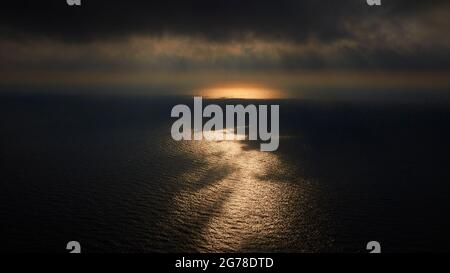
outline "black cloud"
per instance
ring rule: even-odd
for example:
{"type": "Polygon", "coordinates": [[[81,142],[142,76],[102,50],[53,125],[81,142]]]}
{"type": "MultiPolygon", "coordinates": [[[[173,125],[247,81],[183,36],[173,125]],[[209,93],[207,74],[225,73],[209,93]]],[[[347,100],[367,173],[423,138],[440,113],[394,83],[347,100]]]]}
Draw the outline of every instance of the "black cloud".
{"type": "MultiPolygon", "coordinates": [[[[336,41],[350,41],[351,46],[344,46],[336,51],[334,61],[330,61],[320,50],[305,53],[279,52],[281,62],[274,65],[270,59],[250,58],[248,62],[226,58],[216,64],[225,68],[266,69],[275,68],[296,69],[300,68],[313,69],[333,68],[420,69],[450,69],[450,39],[448,35],[449,21],[429,22],[434,12],[450,8],[447,0],[424,1],[420,0],[382,0],[382,7],[371,7],[366,4],[366,0],[349,0],[345,1],[329,0],[170,0],[159,1],[125,0],[81,0],[81,7],[72,7],[67,5],[65,0],[16,0],[3,3],[0,12],[0,42],[8,40],[33,43],[42,39],[78,45],[94,41],[107,41],[122,40],[135,35],[140,36],[179,35],[204,39],[215,42],[246,39],[250,37],[298,45],[306,45],[310,40],[333,47],[336,41]],[[424,14],[429,14],[426,19],[420,21],[420,33],[414,33],[416,25],[409,28],[408,33],[402,32],[402,27],[409,26],[403,22],[417,21],[424,14]],[[401,48],[396,48],[396,43],[400,44],[401,48]]],[[[110,65],[108,61],[79,59],[79,67],[110,65]]],[[[194,64],[191,60],[173,59],[169,65],[192,68],[202,64],[194,64]]],[[[51,60],[46,66],[57,66],[62,64],[51,60]]],[[[73,59],[68,63],[63,62],[62,66],[74,66],[73,59]]],[[[0,59],[10,56],[3,52],[0,59]]],[[[450,16],[450,10],[445,14],[450,16]]]]}
{"type": "Polygon", "coordinates": [[[2,4],[0,19],[1,33],[5,36],[24,39],[38,37],[42,37],[71,42],[119,38],[135,34],[148,34],[152,35],[171,34],[192,35],[216,40],[237,38],[249,34],[264,38],[288,39],[298,42],[310,37],[326,41],[351,35],[343,26],[349,19],[358,18],[362,20],[372,17],[406,16],[432,7],[445,1],[383,0],[383,7],[369,7],[364,0],[350,0],[346,1],[326,0],[280,0],[276,1],[256,0],[176,0],[152,1],[82,0],[82,7],[69,7],[64,0],[37,1],[33,0],[15,0],[2,4]]]}

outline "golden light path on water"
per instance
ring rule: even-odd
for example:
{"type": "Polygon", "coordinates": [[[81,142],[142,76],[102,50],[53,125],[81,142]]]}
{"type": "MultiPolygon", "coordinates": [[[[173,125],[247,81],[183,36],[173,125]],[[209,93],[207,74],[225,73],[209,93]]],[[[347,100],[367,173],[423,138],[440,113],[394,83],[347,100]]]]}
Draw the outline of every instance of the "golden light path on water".
{"type": "MultiPolygon", "coordinates": [[[[193,156],[194,161],[198,160],[202,162],[202,167],[193,169],[183,174],[180,181],[186,185],[185,189],[177,193],[172,200],[172,214],[174,218],[174,225],[187,225],[191,227],[185,231],[190,233],[197,251],[217,251],[268,250],[287,249],[293,233],[301,229],[298,219],[294,228],[292,220],[299,214],[305,216],[303,220],[307,225],[307,206],[303,205],[299,209],[297,204],[308,204],[308,195],[300,178],[296,181],[292,181],[293,174],[290,166],[278,158],[275,153],[262,152],[257,149],[249,149],[243,141],[208,141],[204,140],[180,142],[184,154],[193,156]]],[[[224,132],[204,132],[204,134],[219,134],[224,132]]],[[[245,136],[235,136],[241,139],[245,136]]],[[[314,237],[314,230],[310,235],[314,237]]]]}

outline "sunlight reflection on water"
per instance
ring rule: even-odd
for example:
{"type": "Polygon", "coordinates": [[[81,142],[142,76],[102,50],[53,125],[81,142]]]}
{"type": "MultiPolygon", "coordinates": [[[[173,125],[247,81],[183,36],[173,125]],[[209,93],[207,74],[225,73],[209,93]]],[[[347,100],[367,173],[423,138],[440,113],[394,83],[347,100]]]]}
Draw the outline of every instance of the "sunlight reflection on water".
{"type": "MultiPolygon", "coordinates": [[[[269,244],[279,245],[283,243],[284,231],[297,228],[291,226],[292,202],[298,202],[299,198],[306,200],[304,190],[297,184],[293,184],[278,178],[283,176],[287,178],[291,176],[291,170],[289,165],[278,158],[275,153],[270,153],[248,148],[244,141],[186,141],[182,146],[183,152],[194,156],[199,159],[204,160],[204,167],[183,174],[181,179],[182,183],[199,185],[180,192],[173,198],[173,208],[176,212],[178,224],[185,224],[186,221],[199,223],[198,233],[193,234],[198,251],[228,251],[248,249],[261,249],[257,244],[267,244],[268,248],[277,248],[269,244]]],[[[217,134],[223,132],[205,132],[205,134],[217,134]]],[[[245,139],[245,136],[236,136],[237,139],[245,139]]]]}

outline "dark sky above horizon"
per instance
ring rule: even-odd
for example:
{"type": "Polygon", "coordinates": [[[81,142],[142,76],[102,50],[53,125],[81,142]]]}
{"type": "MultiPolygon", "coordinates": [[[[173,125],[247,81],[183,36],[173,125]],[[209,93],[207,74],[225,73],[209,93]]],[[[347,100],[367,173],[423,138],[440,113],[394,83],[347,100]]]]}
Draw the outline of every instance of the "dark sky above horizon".
{"type": "Polygon", "coordinates": [[[365,0],[286,0],[276,1],[254,0],[237,0],[97,1],[82,0],[81,7],[69,7],[64,0],[36,1],[17,0],[3,3],[0,12],[0,84],[16,85],[23,84],[102,86],[109,85],[136,86],[173,86],[184,88],[212,85],[218,82],[239,81],[272,85],[283,88],[328,87],[375,87],[450,88],[450,2],[437,0],[431,1],[383,0],[381,8],[368,6],[365,0]]]}

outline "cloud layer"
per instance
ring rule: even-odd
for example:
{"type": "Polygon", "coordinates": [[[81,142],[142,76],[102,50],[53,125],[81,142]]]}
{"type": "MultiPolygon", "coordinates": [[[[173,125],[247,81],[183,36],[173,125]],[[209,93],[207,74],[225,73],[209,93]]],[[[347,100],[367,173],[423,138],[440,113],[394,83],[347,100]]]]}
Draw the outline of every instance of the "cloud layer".
{"type": "Polygon", "coordinates": [[[450,70],[450,4],[446,1],[383,0],[381,7],[370,7],[362,0],[337,1],[333,0],[283,0],[277,1],[255,0],[224,0],[208,1],[204,0],[126,1],[82,1],[82,7],[69,7],[64,0],[35,1],[21,0],[4,3],[0,12],[0,60],[2,64],[0,82],[12,77],[20,81],[21,75],[30,75],[37,72],[51,78],[53,74],[71,74],[64,77],[80,77],[86,73],[113,75],[123,73],[148,74],[201,71],[221,71],[255,73],[265,72],[320,71],[384,71],[382,73],[412,71],[438,71],[445,74],[450,70]]]}

